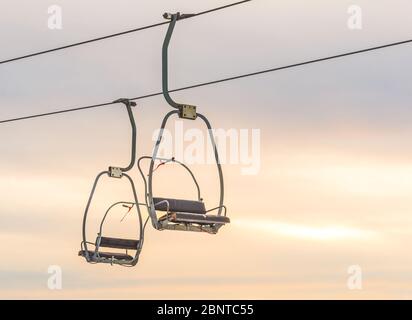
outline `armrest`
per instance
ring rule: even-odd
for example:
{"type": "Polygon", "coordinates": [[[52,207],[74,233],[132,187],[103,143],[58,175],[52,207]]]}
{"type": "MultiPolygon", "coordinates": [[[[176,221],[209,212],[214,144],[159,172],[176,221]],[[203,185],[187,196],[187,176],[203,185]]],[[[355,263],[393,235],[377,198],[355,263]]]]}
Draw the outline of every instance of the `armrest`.
{"type": "Polygon", "coordinates": [[[165,200],[159,202],[155,204],[154,205],[155,209],[156,207],[157,206],[161,204],[164,204],[165,203],[167,208],[166,215],[167,219],[169,216],[170,210],[170,206],[169,201],[165,200]]]}
{"type": "Polygon", "coordinates": [[[222,205],[223,206],[219,206],[212,209],[207,210],[206,213],[208,213],[219,209],[222,208],[224,209],[224,216],[226,216],[227,212],[227,210],[226,206],[222,205]]]}

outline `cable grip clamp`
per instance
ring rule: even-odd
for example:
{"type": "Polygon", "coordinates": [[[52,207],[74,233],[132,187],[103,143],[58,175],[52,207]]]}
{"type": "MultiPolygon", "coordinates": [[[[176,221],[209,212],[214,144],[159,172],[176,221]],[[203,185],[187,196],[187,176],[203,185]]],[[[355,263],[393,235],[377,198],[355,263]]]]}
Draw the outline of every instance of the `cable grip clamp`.
{"type": "Polygon", "coordinates": [[[181,105],[179,109],[179,117],[184,119],[195,120],[197,117],[196,106],[190,105],[181,105]]]}
{"type": "Polygon", "coordinates": [[[117,167],[109,167],[109,176],[113,178],[122,178],[123,174],[123,172],[121,168],[117,167]]]}

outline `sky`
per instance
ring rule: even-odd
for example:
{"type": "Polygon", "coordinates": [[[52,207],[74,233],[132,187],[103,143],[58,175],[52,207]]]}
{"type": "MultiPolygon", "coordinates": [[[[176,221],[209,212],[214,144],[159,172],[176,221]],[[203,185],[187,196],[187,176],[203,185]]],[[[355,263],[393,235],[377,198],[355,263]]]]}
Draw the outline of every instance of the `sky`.
{"type": "MultiPolygon", "coordinates": [[[[139,265],[133,268],[88,264],[78,256],[84,208],[95,176],[110,165],[123,165],[129,160],[130,132],[125,109],[118,105],[0,125],[0,251],[4,262],[0,267],[0,299],[384,299],[412,299],[412,258],[406,246],[412,239],[411,225],[412,155],[411,63],[412,45],[405,45],[335,60],[181,92],[173,94],[174,99],[197,105],[199,111],[207,116],[216,129],[260,129],[260,171],[254,175],[242,175],[242,164],[224,164],[225,202],[231,222],[216,235],[182,232],[157,231],[149,226],[139,265]],[[62,290],[50,290],[48,267],[57,265],[62,269],[62,290]],[[361,270],[361,288],[350,288],[351,271],[354,266],[361,270]]],[[[408,0],[352,1],[301,0],[277,1],[255,0],[246,4],[177,23],[170,50],[170,87],[175,88],[409,39],[412,25],[409,15],[412,4],[408,0]],[[362,30],[350,30],[347,25],[351,4],[362,8],[362,30]]],[[[0,120],[157,92],[161,87],[161,48],[167,25],[156,28],[21,61],[0,65],[0,120]]],[[[229,3],[225,1],[106,1],[43,1],[1,0],[0,38],[3,43],[0,60],[162,21],[163,12],[198,12],[229,3]],[[60,30],[50,30],[47,26],[49,5],[61,5],[64,27],[60,30]]],[[[153,134],[170,108],[161,96],[139,101],[134,113],[138,126],[137,155],[151,155],[153,134]]],[[[173,167],[163,167],[156,178],[156,193],[179,197],[193,197],[194,191],[189,179],[173,167]]],[[[106,207],[113,201],[132,199],[126,181],[112,181],[106,178],[98,190],[91,220],[96,223],[106,207]]],[[[216,170],[212,165],[193,165],[208,208],[213,207],[218,201],[216,170]]],[[[130,216],[120,225],[121,209],[108,232],[132,237],[136,229],[136,216],[130,216]]],[[[145,190],[135,167],[131,173],[137,185],[140,200],[145,190]]],[[[185,123],[185,128],[203,128],[200,123],[185,123]]]]}

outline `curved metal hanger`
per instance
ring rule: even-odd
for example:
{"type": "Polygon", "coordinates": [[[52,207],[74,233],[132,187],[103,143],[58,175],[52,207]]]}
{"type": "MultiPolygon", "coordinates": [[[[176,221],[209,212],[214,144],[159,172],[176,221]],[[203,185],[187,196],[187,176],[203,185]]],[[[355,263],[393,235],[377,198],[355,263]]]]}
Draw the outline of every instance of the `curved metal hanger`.
{"type": "MultiPolygon", "coordinates": [[[[113,102],[116,103],[123,103],[126,107],[128,114],[132,130],[132,136],[131,155],[131,159],[129,165],[125,167],[109,167],[109,172],[116,171],[120,171],[124,173],[125,172],[130,171],[133,167],[136,161],[136,132],[137,132],[135,120],[133,114],[131,107],[135,107],[136,106],[136,102],[134,102],[128,99],[122,98],[115,101],[113,102]]],[[[110,175],[113,177],[118,177],[115,175],[110,175]]]]}
{"type": "Polygon", "coordinates": [[[173,100],[169,93],[168,80],[168,50],[171,38],[177,21],[194,16],[194,14],[180,14],[179,12],[175,14],[166,13],[162,16],[166,19],[171,20],[163,43],[162,52],[162,88],[164,97],[167,102],[171,107],[179,110],[179,117],[192,120],[196,119],[196,106],[185,104],[178,103],[173,100]]]}

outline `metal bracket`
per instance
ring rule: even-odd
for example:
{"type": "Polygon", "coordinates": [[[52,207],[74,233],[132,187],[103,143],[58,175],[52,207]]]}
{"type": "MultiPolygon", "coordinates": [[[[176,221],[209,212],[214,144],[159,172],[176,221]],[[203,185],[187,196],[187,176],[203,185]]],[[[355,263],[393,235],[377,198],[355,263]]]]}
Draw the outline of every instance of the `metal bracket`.
{"type": "Polygon", "coordinates": [[[112,102],[115,103],[122,103],[126,105],[127,106],[134,107],[138,104],[135,102],[130,100],[130,99],[125,98],[122,98],[118,99],[112,102]]]}
{"type": "Polygon", "coordinates": [[[197,106],[189,105],[181,105],[179,115],[179,117],[185,119],[194,120],[197,118],[196,107],[197,106]]]}
{"type": "Polygon", "coordinates": [[[122,178],[123,174],[123,172],[121,168],[117,167],[109,167],[109,176],[113,178],[122,178]]]}
{"type": "Polygon", "coordinates": [[[172,20],[175,15],[177,21],[189,18],[196,16],[196,14],[182,14],[179,12],[175,13],[177,14],[168,13],[164,13],[163,17],[167,20],[172,20]]]}
{"type": "Polygon", "coordinates": [[[173,14],[169,13],[164,13],[163,16],[163,18],[167,20],[171,20],[173,16],[173,14]]]}

